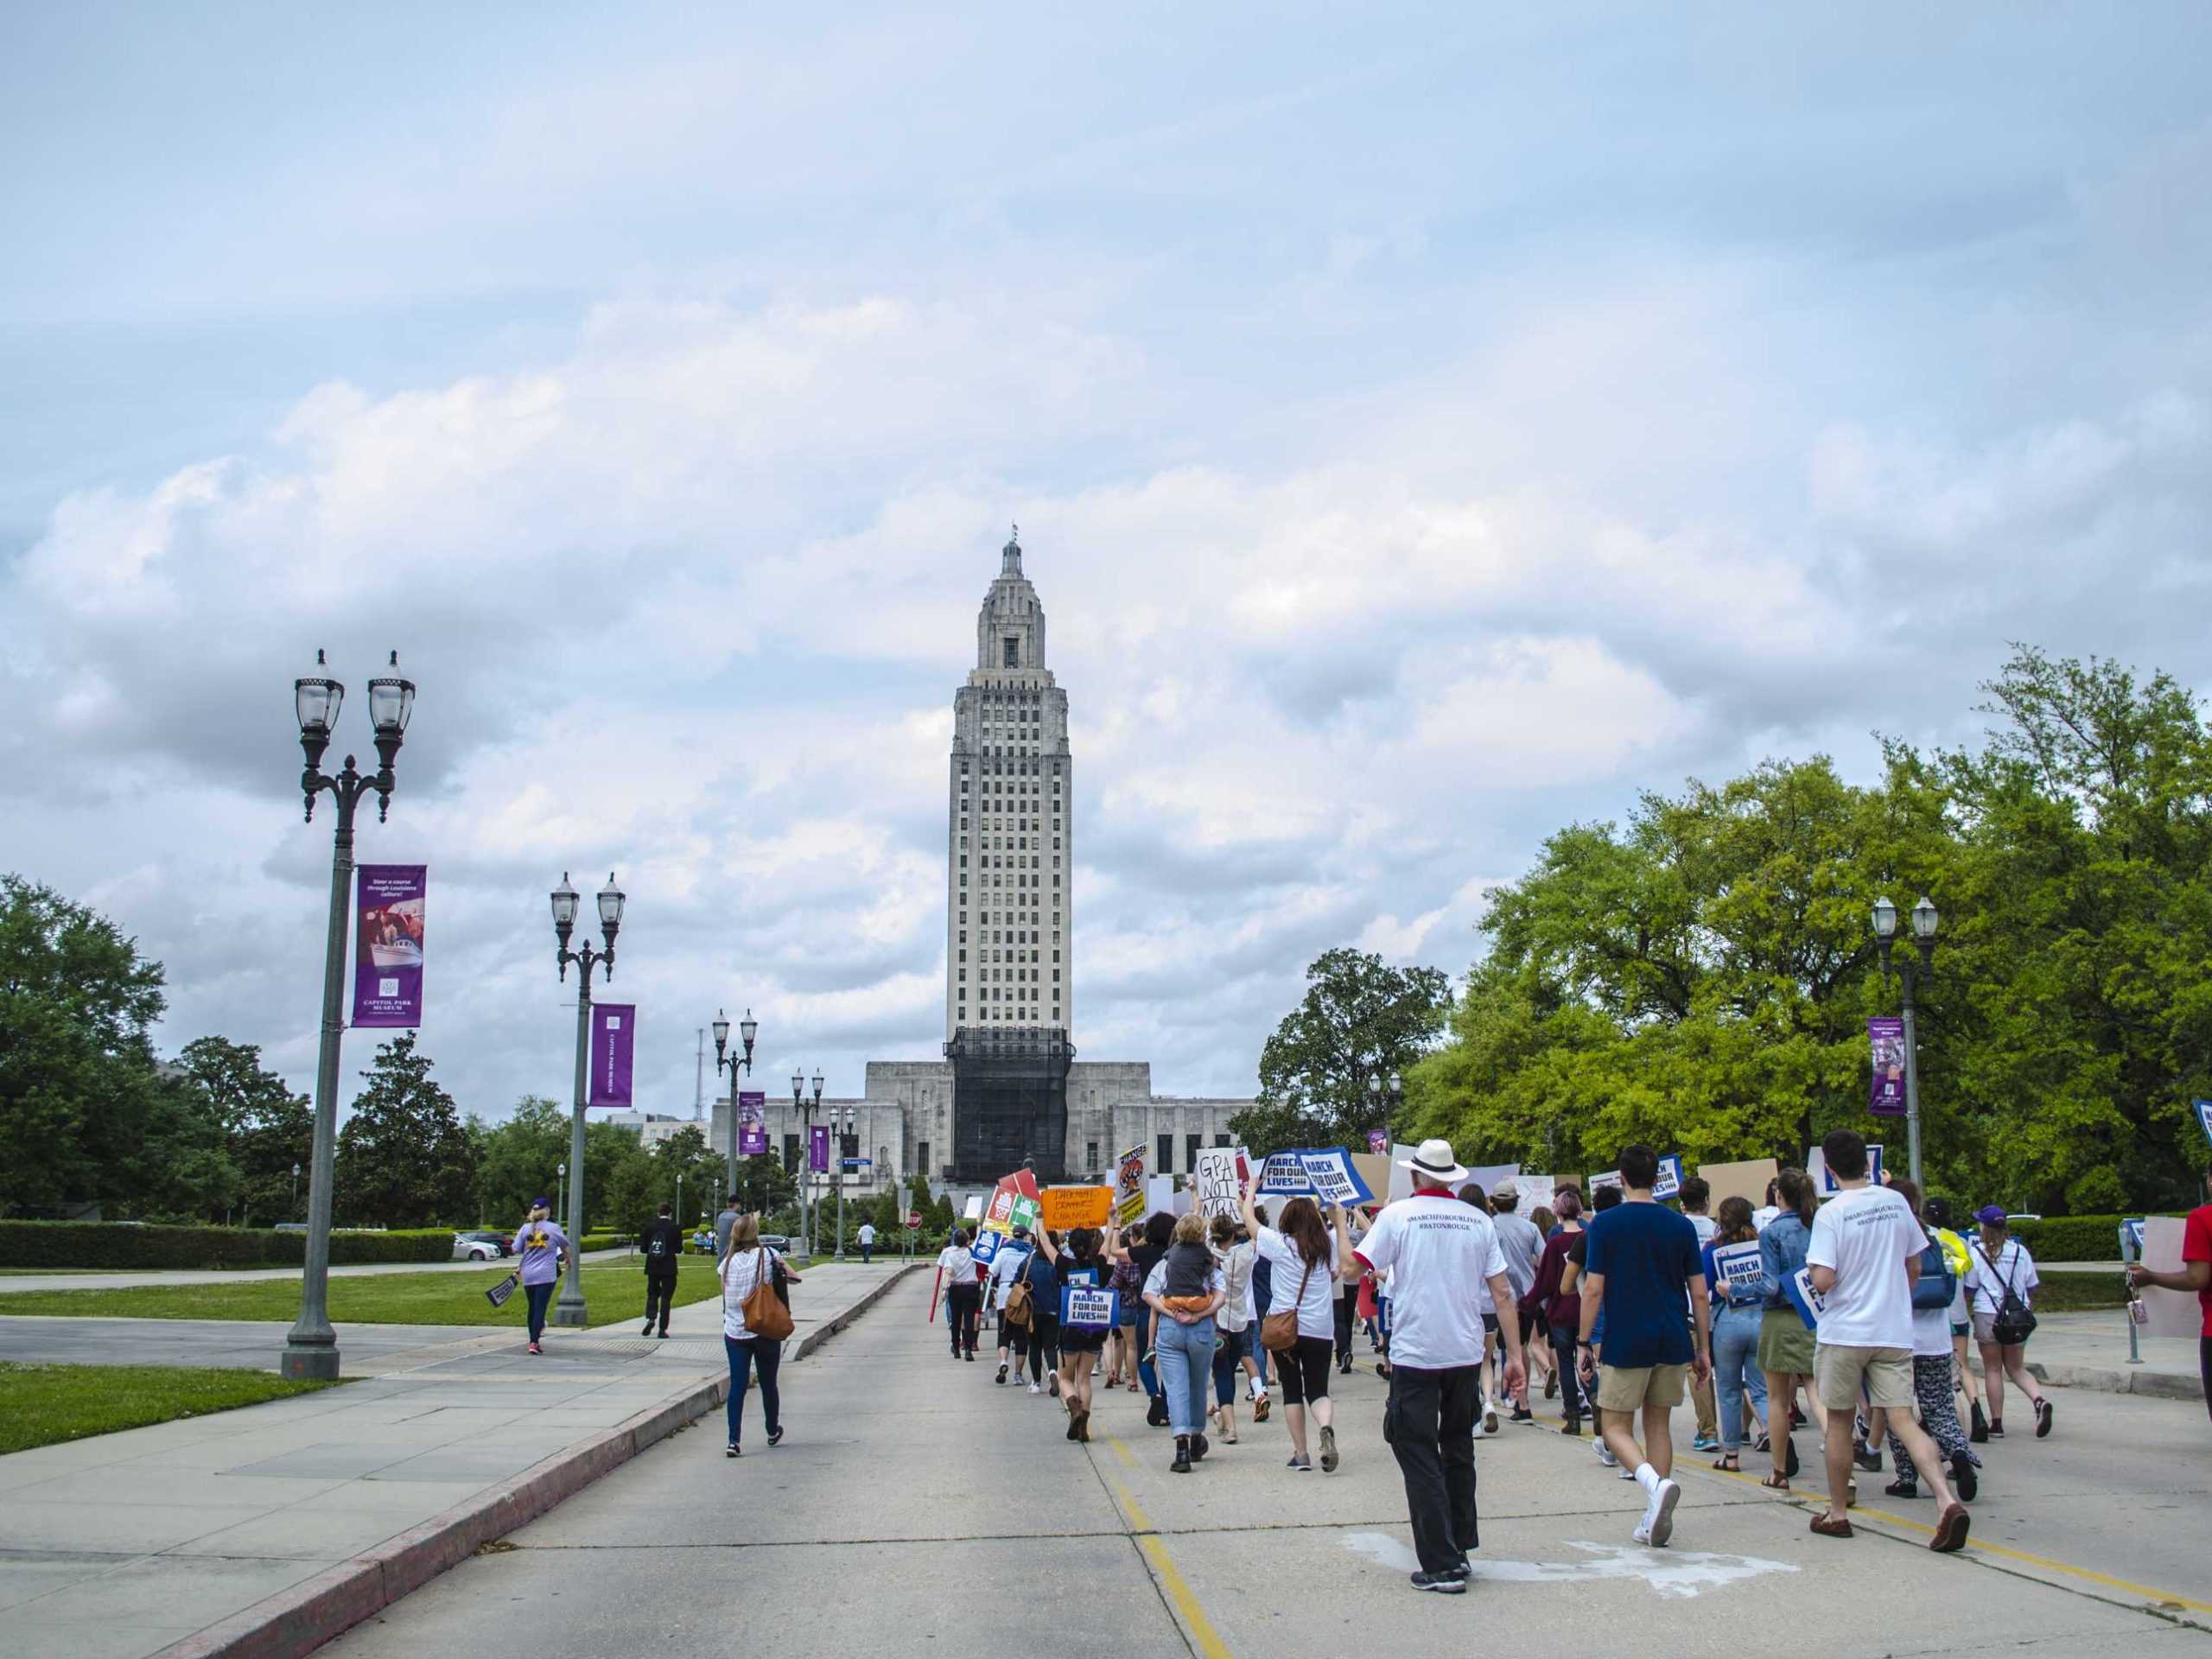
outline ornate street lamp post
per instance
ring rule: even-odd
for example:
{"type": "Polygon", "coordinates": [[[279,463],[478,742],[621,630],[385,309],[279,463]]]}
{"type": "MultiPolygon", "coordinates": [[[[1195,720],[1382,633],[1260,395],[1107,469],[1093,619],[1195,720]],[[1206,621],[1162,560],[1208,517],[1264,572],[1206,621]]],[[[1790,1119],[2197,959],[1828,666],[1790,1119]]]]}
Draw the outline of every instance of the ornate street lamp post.
{"type": "Polygon", "coordinates": [[[587,1324],[585,1299],[581,1284],[581,1242],[583,1236],[585,1114],[588,1089],[588,1056],[592,971],[595,966],[610,982],[614,967],[615,939],[621,924],[625,897],[611,873],[607,885],[595,896],[605,949],[596,950],[588,939],[580,950],[570,950],[569,944],[581,899],[564,871],[563,883],[550,896],[557,942],[556,963],[562,981],[570,963],[579,965],[580,977],[569,1166],[573,1172],[567,1194],[566,1224],[569,1238],[569,1267],[554,1312],[554,1324],[581,1328],[587,1324]]]}
{"type": "Polygon", "coordinates": [[[1393,1123],[1395,1113],[1404,1098],[1401,1076],[1394,1071],[1385,1079],[1381,1074],[1370,1074],[1368,1084],[1370,1101],[1382,1116],[1385,1152],[1386,1156],[1395,1143],[1393,1123]]]}
{"type": "Polygon", "coordinates": [[[818,1109],[823,1085],[823,1076],[818,1070],[813,1074],[811,1101],[804,1095],[807,1080],[801,1071],[795,1071],[791,1078],[793,1107],[802,1123],[802,1145],[806,1149],[801,1169],[802,1233],[806,1241],[807,1255],[810,1261],[815,1252],[818,1232],[818,1202],[812,1198],[811,1140],[810,1130],[815,1112],[818,1109]]]}
{"type": "MultiPolygon", "coordinates": [[[[1909,1173],[1916,1185],[1922,1183],[1921,1121],[1917,1083],[1916,1007],[1916,977],[1920,975],[1932,976],[1932,956],[1939,920],[1936,906],[1924,894],[1910,912],[1914,941],[1918,955],[1917,971],[1912,957],[1899,957],[1896,964],[1902,987],[1902,1019],[1909,1153],[1909,1173]]],[[[1885,982],[1892,969],[1892,944],[1897,929],[1897,910],[1885,895],[1878,899],[1872,912],[1872,924],[1885,982]]]]}
{"type": "Polygon", "coordinates": [[[326,675],[324,652],[317,651],[316,674],[295,680],[296,711],[305,761],[302,780],[307,820],[311,822],[316,795],[326,791],[333,794],[336,810],[313,1138],[309,1165],[309,1198],[301,1308],[280,1358],[280,1373],[288,1378],[336,1380],[340,1359],[327,1310],[336,1109],[356,806],[371,790],[378,797],[378,821],[384,820],[396,781],[393,766],[410,716],[416,686],[397,674],[396,651],[390,657],[391,673],[369,682],[370,712],[379,765],[374,775],[361,775],[351,753],[335,779],[320,770],[344,696],[344,685],[326,675]]]}
{"type": "Polygon", "coordinates": [[[713,1024],[718,1076],[725,1068],[730,1076],[730,1112],[729,1116],[727,1192],[738,1192],[737,1175],[740,1141],[738,1114],[739,1072],[741,1065],[746,1077],[750,1077],[758,1027],[748,1009],[739,1027],[742,1046],[742,1054],[727,1052],[730,1024],[720,1009],[713,1024]]]}
{"type": "MultiPolygon", "coordinates": [[[[843,1109],[842,1132],[839,1135],[836,1169],[837,1224],[838,1230],[836,1259],[842,1261],[847,1259],[844,1223],[844,1201],[846,1180],[845,1148],[857,1120],[856,1109],[848,1104],[843,1109]]],[[[837,1115],[833,1109],[831,1116],[834,1121],[837,1115]]]]}

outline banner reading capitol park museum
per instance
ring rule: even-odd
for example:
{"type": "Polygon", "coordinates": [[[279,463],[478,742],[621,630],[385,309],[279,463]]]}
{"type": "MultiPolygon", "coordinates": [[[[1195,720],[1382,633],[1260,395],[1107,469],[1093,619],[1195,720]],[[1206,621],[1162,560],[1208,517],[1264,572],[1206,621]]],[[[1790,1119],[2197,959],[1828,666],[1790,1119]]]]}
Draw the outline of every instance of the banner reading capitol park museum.
{"type": "Polygon", "coordinates": [[[590,1069],[588,1105],[594,1108],[629,1108],[632,1103],[632,1077],[635,1027],[635,1005],[601,1004],[593,1005],[589,1061],[590,1069]]]}
{"type": "Polygon", "coordinates": [[[423,919],[426,875],[425,865],[363,865],[357,867],[356,926],[356,978],[351,1024],[356,1027],[420,1027],[423,1012],[423,919]]]}

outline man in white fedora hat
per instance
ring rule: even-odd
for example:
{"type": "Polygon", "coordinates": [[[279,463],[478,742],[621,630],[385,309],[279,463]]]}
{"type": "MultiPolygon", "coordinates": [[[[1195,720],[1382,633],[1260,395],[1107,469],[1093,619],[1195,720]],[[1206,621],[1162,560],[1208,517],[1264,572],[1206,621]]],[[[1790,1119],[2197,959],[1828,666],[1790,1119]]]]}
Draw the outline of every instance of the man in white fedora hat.
{"type": "MultiPolygon", "coordinates": [[[[1420,1570],[1410,1577],[1415,1590],[1463,1594],[1471,1571],[1467,1552],[1478,1547],[1474,1435],[1485,1334],[1475,1287],[1486,1281],[1497,1306],[1512,1305],[1506,1262],[1491,1217],[1459,1200],[1453,1186],[1469,1177],[1445,1139],[1430,1139],[1399,1166],[1411,1172],[1414,1196],[1388,1205],[1341,1268],[1348,1281],[1370,1269],[1389,1274],[1392,1294],[1391,1374],[1385,1429],[1403,1476],[1420,1570]]],[[[1504,1375],[1509,1390],[1518,1393],[1525,1377],[1518,1322],[1501,1327],[1509,1351],[1504,1375]]]]}

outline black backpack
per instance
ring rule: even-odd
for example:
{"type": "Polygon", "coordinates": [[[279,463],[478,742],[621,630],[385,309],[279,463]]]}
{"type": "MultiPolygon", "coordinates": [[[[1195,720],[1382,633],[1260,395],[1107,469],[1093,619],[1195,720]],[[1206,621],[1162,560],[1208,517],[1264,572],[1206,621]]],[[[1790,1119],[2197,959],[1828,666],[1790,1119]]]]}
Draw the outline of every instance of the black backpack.
{"type": "MultiPolygon", "coordinates": [[[[1992,1323],[1992,1335],[2002,1345],[2019,1345],[2025,1343],[2037,1327],[2038,1322],[2031,1308],[2015,1293],[2009,1273],[2002,1283],[1998,1309],[1992,1323]]],[[[1977,1243],[1976,1249],[1992,1276],[1997,1273],[1985,1249],[1977,1243]]],[[[2013,1271],[2017,1272],[2018,1256],[2015,1255],[2013,1271]]]]}

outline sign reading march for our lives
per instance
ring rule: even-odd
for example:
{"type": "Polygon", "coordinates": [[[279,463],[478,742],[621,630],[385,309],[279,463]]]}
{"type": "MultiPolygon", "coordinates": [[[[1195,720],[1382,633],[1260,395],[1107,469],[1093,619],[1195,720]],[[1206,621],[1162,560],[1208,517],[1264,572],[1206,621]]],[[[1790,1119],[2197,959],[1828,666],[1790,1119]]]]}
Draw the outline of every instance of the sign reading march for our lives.
{"type": "Polygon", "coordinates": [[[1808,1329],[1817,1331],[1819,1319],[1825,1307],[1825,1298],[1812,1285],[1809,1267],[1798,1269],[1784,1285],[1785,1293],[1808,1329]]]}
{"type": "Polygon", "coordinates": [[[1662,1201],[1679,1197],[1684,1177],[1683,1160],[1679,1154],[1668,1154],[1660,1158],[1653,1191],[1654,1199],[1662,1201]]]}
{"type": "Polygon", "coordinates": [[[1725,1288],[1738,1291],[1758,1281],[1764,1272],[1758,1243],[1754,1239],[1719,1247],[1713,1250],[1713,1263],[1716,1276],[1725,1288]]]}
{"type": "Polygon", "coordinates": [[[1318,1203],[1348,1208],[1373,1202],[1374,1194],[1344,1149],[1318,1149],[1300,1153],[1300,1161],[1318,1203]]]}
{"type": "Polygon", "coordinates": [[[1269,1154],[1263,1163],[1259,1192],[1264,1195],[1290,1197],[1314,1195],[1313,1185],[1306,1170],[1301,1154],[1294,1149],[1269,1154]]]}
{"type": "Polygon", "coordinates": [[[2212,1141],[2212,1099],[2197,1099],[2193,1102],[2194,1109],[2201,1128],[2209,1141],[2212,1141]]]}
{"type": "Polygon", "coordinates": [[[636,1020],[634,1005],[594,1004],[591,1011],[590,1077],[588,1106],[594,1108],[630,1108],[632,1104],[632,1082],[636,1020]]]}
{"type": "Polygon", "coordinates": [[[1112,1329],[1117,1319],[1118,1294],[1113,1290],[1069,1286],[1061,1289],[1060,1318],[1063,1326],[1112,1329]]]}
{"type": "Polygon", "coordinates": [[[357,957],[352,1023],[355,1027],[420,1027],[423,1012],[423,913],[426,887],[426,866],[365,865],[357,868],[357,957]]]}

